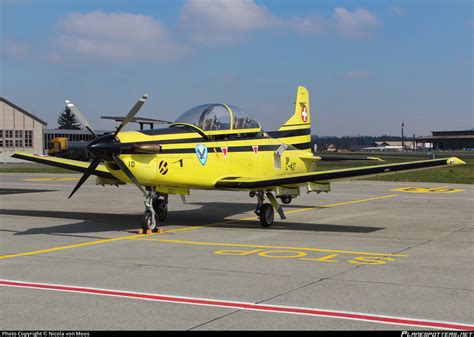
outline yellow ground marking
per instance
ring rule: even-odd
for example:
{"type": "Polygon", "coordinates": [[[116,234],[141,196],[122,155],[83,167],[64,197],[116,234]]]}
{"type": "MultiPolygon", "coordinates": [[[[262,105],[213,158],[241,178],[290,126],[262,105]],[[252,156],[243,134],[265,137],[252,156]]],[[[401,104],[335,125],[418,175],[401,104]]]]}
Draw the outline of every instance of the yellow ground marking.
{"type": "MultiPolygon", "coordinates": [[[[394,195],[390,195],[375,197],[365,199],[349,201],[345,202],[341,202],[330,204],[305,208],[296,209],[296,210],[285,211],[285,214],[289,214],[301,212],[309,211],[317,209],[328,208],[337,206],[346,205],[365,202],[382,199],[396,197],[394,196],[399,196],[396,194],[392,194],[394,195]]],[[[257,215],[252,217],[244,218],[237,220],[244,221],[253,220],[258,219],[257,215]]]]}
{"type": "Polygon", "coordinates": [[[318,258],[300,258],[301,260],[312,261],[328,262],[333,263],[337,263],[340,261],[336,260],[331,260],[331,259],[336,257],[340,255],[338,254],[333,254],[318,258]]]}
{"type": "Polygon", "coordinates": [[[249,244],[229,243],[207,242],[201,242],[182,240],[176,240],[164,239],[141,237],[136,236],[128,239],[134,240],[153,241],[167,243],[172,243],[192,245],[218,246],[233,247],[243,247],[247,248],[268,249],[288,250],[297,251],[304,251],[325,252],[342,254],[359,255],[365,255],[381,257],[390,256],[403,257],[407,257],[410,255],[402,254],[381,253],[371,252],[350,251],[344,250],[337,250],[317,248],[300,247],[288,246],[275,246],[267,245],[249,244]]]}
{"type": "Polygon", "coordinates": [[[79,180],[79,178],[67,177],[59,177],[53,178],[47,177],[49,178],[26,178],[22,180],[25,181],[75,181],[79,180]]]}
{"type": "Polygon", "coordinates": [[[174,229],[170,230],[163,230],[162,234],[163,233],[173,233],[182,231],[186,231],[199,229],[205,227],[211,227],[227,223],[238,221],[239,220],[225,220],[227,221],[223,221],[215,223],[203,225],[195,226],[191,226],[183,228],[174,229]]]}
{"type": "Polygon", "coordinates": [[[392,191],[411,193],[452,193],[463,192],[464,190],[462,189],[458,189],[450,188],[447,186],[438,187],[434,188],[414,187],[409,186],[411,187],[407,187],[392,189],[392,191]]]}
{"type": "MultiPolygon", "coordinates": [[[[42,254],[51,252],[77,248],[122,240],[139,238],[144,239],[142,234],[121,237],[101,240],[70,245],[57,247],[46,249],[14,254],[0,256],[0,259],[4,259],[42,254]]],[[[370,198],[337,203],[294,210],[285,213],[292,213],[308,211],[316,209],[333,207],[337,206],[358,203],[398,196],[396,194],[394,195],[390,195],[370,198]]],[[[253,217],[227,220],[216,223],[198,226],[192,226],[188,227],[162,231],[156,234],[171,233],[193,230],[202,228],[215,226],[238,221],[259,219],[255,216],[253,217]]],[[[339,252],[341,251],[321,250],[319,251],[339,252]]],[[[386,254],[378,254],[378,256],[389,256],[386,254]]]]}
{"type": "Polygon", "coordinates": [[[127,236],[115,238],[87,242],[76,244],[57,247],[40,250],[37,250],[28,252],[13,254],[0,256],[0,259],[6,259],[24,256],[27,256],[40,254],[47,253],[64,250],[82,247],[101,244],[116,241],[124,240],[128,239],[132,239],[140,235],[130,235],[132,236],[127,236]]]}

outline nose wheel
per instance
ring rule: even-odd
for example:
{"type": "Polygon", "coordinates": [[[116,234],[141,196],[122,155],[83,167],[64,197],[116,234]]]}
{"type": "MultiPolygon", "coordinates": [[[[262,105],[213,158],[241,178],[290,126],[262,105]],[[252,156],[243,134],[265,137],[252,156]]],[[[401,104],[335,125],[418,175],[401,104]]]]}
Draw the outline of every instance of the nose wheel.
{"type": "Polygon", "coordinates": [[[168,211],[168,204],[167,200],[161,199],[154,199],[153,203],[152,204],[154,210],[157,218],[159,222],[163,222],[167,217],[168,211]]]}
{"type": "Polygon", "coordinates": [[[157,232],[158,230],[158,223],[163,221],[167,218],[168,210],[168,195],[163,195],[163,198],[159,198],[162,197],[154,191],[150,191],[147,198],[145,202],[145,211],[142,217],[141,226],[144,233],[148,231],[157,232]]]}

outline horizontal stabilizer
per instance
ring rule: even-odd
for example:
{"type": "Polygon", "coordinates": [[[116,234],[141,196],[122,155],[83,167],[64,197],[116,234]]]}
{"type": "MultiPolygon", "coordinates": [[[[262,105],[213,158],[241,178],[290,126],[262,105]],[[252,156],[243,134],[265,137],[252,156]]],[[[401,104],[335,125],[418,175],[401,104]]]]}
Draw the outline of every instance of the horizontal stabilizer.
{"type": "Polygon", "coordinates": [[[320,156],[322,161],[371,161],[369,160],[384,162],[384,160],[380,158],[376,157],[360,156],[336,156],[330,155],[326,156],[322,155],[324,156],[320,156]]]}
{"type": "Polygon", "coordinates": [[[300,159],[308,161],[368,161],[372,160],[377,161],[384,162],[384,160],[380,158],[376,157],[354,156],[323,156],[325,155],[313,156],[309,155],[307,156],[300,156],[300,159]]]}

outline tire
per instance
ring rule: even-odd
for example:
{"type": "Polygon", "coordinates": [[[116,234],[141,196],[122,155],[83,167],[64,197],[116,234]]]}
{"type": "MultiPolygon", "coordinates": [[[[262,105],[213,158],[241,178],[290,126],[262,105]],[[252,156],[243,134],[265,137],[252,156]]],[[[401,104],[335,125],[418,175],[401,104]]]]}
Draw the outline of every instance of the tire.
{"type": "Polygon", "coordinates": [[[259,214],[260,221],[262,226],[265,227],[271,227],[274,221],[274,210],[272,205],[267,203],[264,203],[260,209],[259,214]]]}
{"type": "Polygon", "coordinates": [[[290,204],[292,200],[292,196],[290,195],[284,195],[280,196],[280,198],[283,204],[290,204]]]}
{"type": "Polygon", "coordinates": [[[254,196],[255,198],[256,192],[254,191],[250,191],[249,193],[249,197],[253,198],[254,196]]]}
{"type": "Polygon", "coordinates": [[[142,217],[141,225],[144,232],[146,233],[147,229],[148,230],[154,231],[156,228],[156,224],[153,224],[152,217],[152,213],[149,211],[145,211],[145,212],[142,217]]]}
{"type": "Polygon", "coordinates": [[[168,210],[167,207],[167,202],[161,199],[157,199],[153,201],[152,205],[157,217],[157,219],[159,222],[163,222],[167,217],[168,210]]]}

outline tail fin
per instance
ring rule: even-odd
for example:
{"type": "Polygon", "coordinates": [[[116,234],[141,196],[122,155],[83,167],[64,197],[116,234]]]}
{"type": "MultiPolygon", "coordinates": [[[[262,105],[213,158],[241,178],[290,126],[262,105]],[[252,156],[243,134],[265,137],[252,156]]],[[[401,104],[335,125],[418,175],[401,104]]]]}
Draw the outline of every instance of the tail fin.
{"type": "Polygon", "coordinates": [[[295,107],[295,111],[288,121],[284,123],[278,131],[278,138],[282,140],[284,143],[292,145],[302,150],[311,151],[311,134],[310,123],[311,119],[310,112],[309,91],[303,86],[298,86],[295,107]]]}

